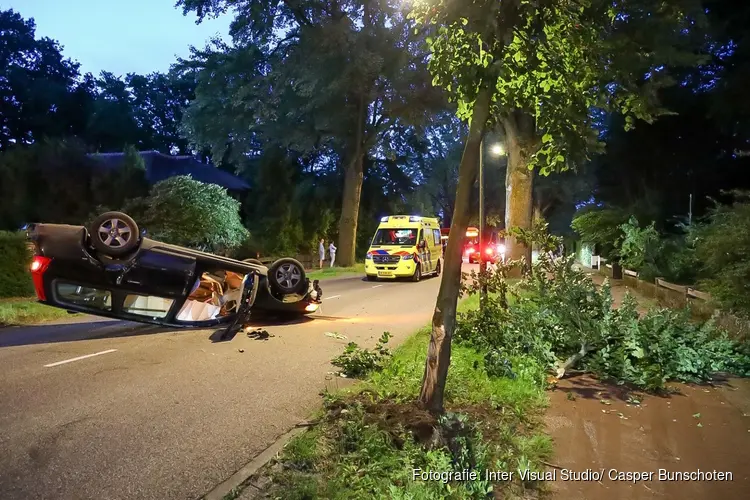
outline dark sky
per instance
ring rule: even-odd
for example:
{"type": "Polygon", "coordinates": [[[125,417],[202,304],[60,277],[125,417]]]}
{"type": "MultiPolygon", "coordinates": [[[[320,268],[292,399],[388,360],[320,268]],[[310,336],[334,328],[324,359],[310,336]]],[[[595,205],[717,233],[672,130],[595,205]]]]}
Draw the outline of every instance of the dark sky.
{"type": "Polygon", "coordinates": [[[36,38],[45,36],[55,39],[63,45],[64,55],[81,63],[81,71],[97,74],[104,69],[120,76],[130,72],[149,73],[153,71],[166,71],[178,56],[187,57],[190,44],[202,48],[208,39],[218,34],[228,41],[228,28],[232,18],[231,14],[195,25],[195,15],[183,16],[181,10],[174,7],[176,0],[0,0],[0,9],[11,8],[26,18],[34,18],[37,26],[36,38]]]}

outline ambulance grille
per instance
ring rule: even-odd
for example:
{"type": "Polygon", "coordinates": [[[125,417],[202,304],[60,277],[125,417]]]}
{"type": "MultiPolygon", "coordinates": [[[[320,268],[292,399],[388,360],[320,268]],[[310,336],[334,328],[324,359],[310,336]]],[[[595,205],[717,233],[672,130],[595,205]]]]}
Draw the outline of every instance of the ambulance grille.
{"type": "Polygon", "coordinates": [[[378,264],[389,263],[397,263],[401,260],[401,256],[395,255],[373,255],[373,262],[378,264]]]}

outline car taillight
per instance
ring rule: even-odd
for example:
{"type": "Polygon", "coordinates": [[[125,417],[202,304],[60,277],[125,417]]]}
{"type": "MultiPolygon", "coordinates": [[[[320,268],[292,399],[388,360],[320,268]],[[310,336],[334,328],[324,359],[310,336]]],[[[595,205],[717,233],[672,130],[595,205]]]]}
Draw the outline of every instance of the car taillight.
{"type": "Polygon", "coordinates": [[[466,253],[469,254],[475,253],[475,249],[472,247],[471,247],[467,249],[466,253]]]}
{"type": "Polygon", "coordinates": [[[493,249],[491,247],[487,247],[489,248],[486,248],[485,252],[488,254],[492,254],[493,253],[493,249]]]}
{"type": "Polygon", "coordinates": [[[44,289],[43,275],[51,263],[52,259],[42,256],[35,256],[32,261],[30,269],[35,290],[38,299],[42,301],[46,301],[46,295],[44,289]]]}

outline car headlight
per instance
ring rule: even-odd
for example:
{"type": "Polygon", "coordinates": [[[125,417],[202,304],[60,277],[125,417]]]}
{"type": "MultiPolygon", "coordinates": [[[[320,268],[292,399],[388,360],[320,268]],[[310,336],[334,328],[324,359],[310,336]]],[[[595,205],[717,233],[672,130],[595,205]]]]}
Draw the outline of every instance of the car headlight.
{"type": "Polygon", "coordinates": [[[499,244],[498,247],[498,252],[502,254],[504,254],[506,251],[506,246],[503,244],[499,244]]]}
{"type": "Polygon", "coordinates": [[[402,260],[412,260],[414,258],[413,254],[407,254],[409,255],[404,255],[402,256],[402,260]]]}
{"type": "Polygon", "coordinates": [[[372,260],[372,253],[368,252],[366,255],[366,259],[368,260],[372,260]]]}

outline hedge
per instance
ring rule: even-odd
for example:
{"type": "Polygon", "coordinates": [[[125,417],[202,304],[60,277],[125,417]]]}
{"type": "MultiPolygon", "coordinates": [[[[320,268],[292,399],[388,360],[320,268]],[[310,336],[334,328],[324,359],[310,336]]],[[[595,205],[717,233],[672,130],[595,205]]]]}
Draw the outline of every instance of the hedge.
{"type": "Polygon", "coordinates": [[[34,295],[34,287],[29,271],[29,267],[32,256],[27,245],[24,232],[14,232],[0,231],[0,298],[15,297],[29,297],[34,295]]]}

